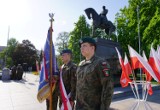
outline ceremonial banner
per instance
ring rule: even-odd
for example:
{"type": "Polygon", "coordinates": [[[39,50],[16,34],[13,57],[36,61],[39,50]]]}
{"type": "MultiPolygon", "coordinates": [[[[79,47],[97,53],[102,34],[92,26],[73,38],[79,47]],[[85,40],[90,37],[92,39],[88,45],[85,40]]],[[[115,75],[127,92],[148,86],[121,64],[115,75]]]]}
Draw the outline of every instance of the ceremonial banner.
{"type": "MultiPolygon", "coordinates": [[[[43,59],[42,64],[42,68],[40,74],[40,78],[38,90],[37,98],[39,102],[43,102],[50,94],[50,87],[49,82],[50,76],[51,74],[49,70],[50,70],[50,31],[53,31],[50,29],[49,28],[48,33],[46,41],[44,48],[43,59]]],[[[56,61],[55,52],[54,46],[52,42],[52,63],[53,67],[52,72],[53,75],[58,75],[58,70],[56,61]]],[[[55,85],[53,80],[53,84],[52,91],[54,91],[55,85]]]]}

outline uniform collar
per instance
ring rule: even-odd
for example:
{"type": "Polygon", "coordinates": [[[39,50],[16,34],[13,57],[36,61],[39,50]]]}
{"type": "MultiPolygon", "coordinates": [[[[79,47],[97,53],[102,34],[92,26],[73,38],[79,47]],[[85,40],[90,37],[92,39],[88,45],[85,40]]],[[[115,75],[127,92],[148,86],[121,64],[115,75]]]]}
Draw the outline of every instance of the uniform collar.
{"type": "Polygon", "coordinates": [[[63,68],[69,67],[71,65],[72,61],[70,61],[66,64],[63,64],[62,67],[63,68]]]}
{"type": "Polygon", "coordinates": [[[84,60],[78,65],[81,66],[92,63],[94,60],[96,56],[95,53],[91,58],[90,60],[84,60]]]}
{"type": "Polygon", "coordinates": [[[70,61],[66,64],[64,64],[64,66],[68,66],[71,65],[71,61],[70,61]]]}

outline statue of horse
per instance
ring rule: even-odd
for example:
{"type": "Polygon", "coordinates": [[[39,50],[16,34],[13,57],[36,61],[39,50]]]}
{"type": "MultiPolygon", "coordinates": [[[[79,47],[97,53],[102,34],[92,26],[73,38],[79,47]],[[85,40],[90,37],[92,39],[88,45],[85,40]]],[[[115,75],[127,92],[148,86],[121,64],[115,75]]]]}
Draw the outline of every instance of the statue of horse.
{"type": "Polygon", "coordinates": [[[110,36],[111,33],[115,31],[116,28],[111,21],[106,20],[108,19],[104,20],[102,19],[105,19],[100,16],[102,15],[97,14],[97,12],[92,8],[88,8],[84,10],[89,20],[90,19],[92,18],[93,20],[93,26],[92,35],[94,35],[94,31],[98,28],[103,29],[105,29],[105,33],[110,36]]]}

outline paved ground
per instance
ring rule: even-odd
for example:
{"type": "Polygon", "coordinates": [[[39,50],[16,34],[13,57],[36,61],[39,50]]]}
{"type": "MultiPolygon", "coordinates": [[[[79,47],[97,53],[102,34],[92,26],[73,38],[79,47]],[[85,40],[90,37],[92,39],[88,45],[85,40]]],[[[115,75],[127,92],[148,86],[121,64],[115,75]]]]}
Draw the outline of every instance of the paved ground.
{"type": "Polygon", "coordinates": [[[7,81],[9,82],[0,81],[0,110],[45,110],[46,106],[45,107],[45,103],[40,103],[38,102],[36,97],[37,93],[38,81],[38,76],[37,76],[31,74],[27,74],[25,79],[24,80],[18,81],[7,81]]]}
{"type": "MultiPolygon", "coordinates": [[[[36,97],[37,93],[38,83],[38,76],[31,74],[27,73],[25,78],[22,79],[24,80],[18,81],[4,81],[0,80],[0,110],[45,110],[46,107],[45,102],[41,103],[38,102],[36,97]]],[[[128,92],[130,91],[130,88],[123,88],[125,89],[119,88],[115,88],[115,92],[114,93],[115,95],[111,104],[111,110],[131,110],[132,105],[135,104],[136,101],[133,96],[132,92],[128,92]]],[[[160,90],[159,88],[155,90],[153,95],[148,97],[148,99],[147,101],[153,110],[159,110],[160,104],[160,90]]],[[[141,110],[146,110],[142,107],[144,106],[142,106],[138,109],[141,110]]],[[[139,105],[144,105],[143,104],[141,101],[140,103],[142,103],[142,104],[139,105]]],[[[148,110],[150,110],[149,108],[148,110]]]]}
{"type": "MultiPolygon", "coordinates": [[[[112,103],[111,104],[111,108],[114,110],[134,110],[134,109],[131,108],[139,101],[138,100],[134,100],[136,99],[132,96],[125,96],[127,97],[122,97],[117,99],[113,99],[112,103]]],[[[138,102],[141,103],[139,104],[139,108],[135,109],[136,110],[156,110],[160,110],[160,90],[156,90],[152,96],[148,96],[148,98],[146,104],[146,105],[150,105],[149,106],[144,106],[144,103],[142,101],[138,102]],[[144,107],[145,107],[147,108],[145,109],[144,107]]]]}

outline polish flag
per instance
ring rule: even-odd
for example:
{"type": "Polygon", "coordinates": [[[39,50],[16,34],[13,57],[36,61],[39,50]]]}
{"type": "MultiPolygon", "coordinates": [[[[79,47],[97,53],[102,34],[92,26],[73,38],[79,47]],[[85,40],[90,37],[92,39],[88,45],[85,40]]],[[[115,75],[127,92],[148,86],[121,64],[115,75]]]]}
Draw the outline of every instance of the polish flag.
{"type": "MultiPolygon", "coordinates": [[[[142,68],[143,71],[146,75],[146,81],[150,81],[149,82],[152,80],[152,76],[147,72],[145,68],[142,68]]],[[[147,86],[148,94],[151,95],[153,94],[153,90],[152,89],[151,83],[147,83],[147,86]]],[[[148,62],[147,58],[144,51],[143,52],[142,54],[145,61],[148,62]]]]}
{"type": "Polygon", "coordinates": [[[157,48],[157,52],[159,60],[160,60],[160,46],[158,44],[157,48]]]}
{"type": "Polygon", "coordinates": [[[150,56],[149,59],[149,63],[151,66],[158,80],[157,82],[160,82],[160,62],[158,58],[158,56],[153,47],[151,46],[150,56]]]}
{"type": "MultiPolygon", "coordinates": [[[[149,74],[145,68],[142,68],[143,71],[146,75],[146,81],[151,81],[152,80],[152,76],[149,74]]],[[[144,59],[148,64],[148,61],[144,51],[143,52],[142,54],[144,59]]]]}
{"type": "Polygon", "coordinates": [[[132,70],[129,62],[127,56],[125,52],[124,65],[126,73],[127,75],[128,73],[128,75],[132,73],[132,70]]]}
{"type": "Polygon", "coordinates": [[[121,78],[120,79],[120,83],[122,87],[127,87],[129,82],[131,82],[131,80],[130,80],[125,68],[123,59],[122,58],[120,54],[120,53],[117,48],[115,48],[117,52],[120,64],[122,71],[121,78]]]}
{"type": "Polygon", "coordinates": [[[140,68],[145,68],[148,73],[150,73],[151,76],[158,82],[159,82],[159,80],[156,76],[150,65],[145,61],[143,57],[138,54],[132,47],[128,46],[131,60],[133,69],[140,68]]]}
{"type": "Polygon", "coordinates": [[[153,94],[153,92],[152,88],[151,83],[147,83],[147,86],[148,94],[151,95],[153,94]]]}

